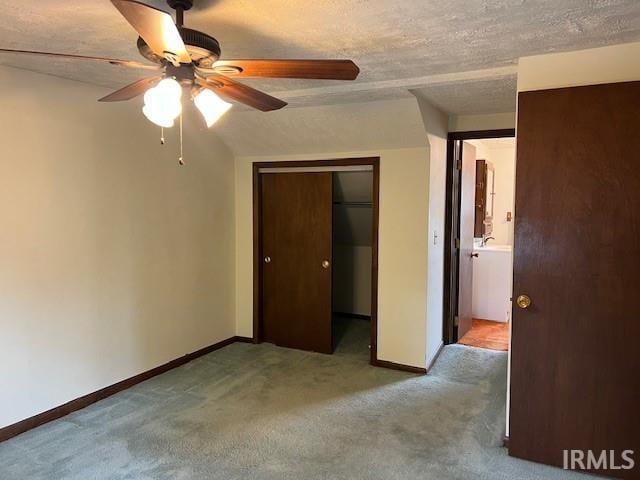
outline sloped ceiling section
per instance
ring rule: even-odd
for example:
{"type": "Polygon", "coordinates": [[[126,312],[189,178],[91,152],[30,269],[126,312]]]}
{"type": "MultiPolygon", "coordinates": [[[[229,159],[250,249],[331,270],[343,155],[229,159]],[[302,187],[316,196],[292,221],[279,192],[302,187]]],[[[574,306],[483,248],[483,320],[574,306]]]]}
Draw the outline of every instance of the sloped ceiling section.
{"type": "MultiPolygon", "coordinates": [[[[514,74],[518,57],[552,52],[574,50],[640,40],[640,1],[634,0],[402,0],[195,0],[195,7],[186,14],[186,25],[209,33],[220,41],[224,58],[351,58],[361,67],[361,77],[355,82],[252,80],[252,84],[289,102],[288,108],[408,98],[408,90],[434,86],[425,95],[445,111],[461,114],[483,114],[498,108],[486,95],[506,109],[514,83],[504,75],[514,74]]],[[[141,60],[135,45],[137,36],[108,0],[30,0],[26,2],[0,0],[0,47],[43,50],[141,60]]],[[[130,82],[145,74],[120,67],[39,58],[21,59],[0,53],[0,63],[114,88],[130,82]]],[[[165,0],[142,0],[150,5],[169,10],[165,0]]]]}
{"type": "Polygon", "coordinates": [[[238,111],[226,116],[214,127],[216,131],[236,156],[258,156],[366,151],[383,149],[427,147],[427,140],[417,100],[413,97],[407,99],[287,109],[266,113],[247,111],[238,111]]]}
{"type": "Polygon", "coordinates": [[[436,107],[450,114],[460,115],[480,111],[484,114],[510,112],[514,111],[516,102],[516,86],[517,80],[516,75],[510,75],[490,80],[476,80],[453,82],[446,84],[436,84],[411,91],[417,96],[426,99],[436,107]]]}

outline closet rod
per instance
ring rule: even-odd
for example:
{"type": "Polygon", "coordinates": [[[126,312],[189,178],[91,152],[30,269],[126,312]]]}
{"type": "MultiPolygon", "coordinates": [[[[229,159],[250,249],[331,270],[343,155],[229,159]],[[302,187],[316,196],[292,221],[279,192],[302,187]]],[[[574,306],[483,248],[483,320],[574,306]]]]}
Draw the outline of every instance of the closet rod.
{"type": "Polygon", "coordinates": [[[334,201],[333,204],[336,205],[348,206],[359,207],[372,207],[372,202],[348,202],[334,201]]]}

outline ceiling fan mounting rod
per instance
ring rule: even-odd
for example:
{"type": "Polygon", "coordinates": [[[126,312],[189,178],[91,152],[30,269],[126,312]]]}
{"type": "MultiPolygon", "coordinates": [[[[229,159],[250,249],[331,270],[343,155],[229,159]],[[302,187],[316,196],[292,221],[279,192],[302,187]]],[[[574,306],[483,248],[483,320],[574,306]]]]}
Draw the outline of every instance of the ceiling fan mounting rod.
{"type": "Polygon", "coordinates": [[[184,11],[189,10],[193,5],[193,0],[166,0],[170,7],[176,10],[176,24],[178,27],[182,27],[184,23],[184,11]]]}

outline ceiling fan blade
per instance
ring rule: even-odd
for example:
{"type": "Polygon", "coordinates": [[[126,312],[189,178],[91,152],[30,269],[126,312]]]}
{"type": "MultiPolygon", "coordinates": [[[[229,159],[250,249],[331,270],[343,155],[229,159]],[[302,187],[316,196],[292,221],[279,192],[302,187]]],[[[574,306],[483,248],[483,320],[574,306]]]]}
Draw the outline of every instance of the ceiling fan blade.
{"type": "Polygon", "coordinates": [[[109,58],[105,57],[99,57],[70,54],[37,51],[25,50],[4,49],[0,49],[0,53],[25,54],[30,55],[45,56],[57,58],[86,60],[99,61],[116,65],[142,69],[159,70],[160,66],[145,64],[134,61],[109,58]]]}
{"type": "Polygon", "coordinates": [[[187,64],[193,63],[171,15],[163,11],[149,6],[134,0],[111,0],[113,4],[144,40],[151,49],[158,55],[169,60],[173,63],[177,62],[187,64]]]}
{"type": "Polygon", "coordinates": [[[162,79],[162,76],[156,76],[152,77],[141,79],[118,90],[98,100],[100,102],[113,102],[130,100],[144,93],[156,83],[162,79]]]}
{"type": "Polygon", "coordinates": [[[281,109],[288,103],[243,84],[234,81],[222,75],[215,74],[205,79],[198,79],[198,83],[202,86],[212,89],[216,94],[239,102],[261,111],[269,111],[281,109]]]}
{"type": "Polygon", "coordinates": [[[303,79],[354,80],[358,75],[360,70],[354,62],[349,60],[263,60],[253,59],[255,60],[228,60],[216,62],[211,70],[221,74],[242,77],[296,78],[303,79]]]}

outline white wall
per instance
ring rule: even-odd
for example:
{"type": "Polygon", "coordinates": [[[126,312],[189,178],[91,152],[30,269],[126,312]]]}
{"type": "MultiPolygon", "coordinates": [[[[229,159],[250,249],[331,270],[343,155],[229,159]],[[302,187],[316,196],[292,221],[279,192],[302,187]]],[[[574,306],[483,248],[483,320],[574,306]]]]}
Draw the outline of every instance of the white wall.
{"type": "Polygon", "coordinates": [[[229,151],[209,132],[197,130],[189,118],[186,125],[185,152],[187,166],[178,167],[175,132],[167,133],[167,146],[159,146],[159,131],[142,116],[139,102],[100,105],[95,100],[108,92],[104,89],[24,71],[0,67],[0,130],[2,134],[0,161],[0,333],[0,427],[11,424],[234,335],[234,200],[233,162],[229,151]]]}
{"type": "Polygon", "coordinates": [[[427,310],[427,284],[429,169],[429,149],[423,148],[382,153],[380,173],[379,305],[378,328],[378,358],[426,368],[427,310]]]}
{"type": "Polygon", "coordinates": [[[505,245],[513,245],[513,235],[515,200],[515,138],[513,141],[502,145],[498,143],[490,147],[490,151],[489,158],[495,169],[494,206],[493,231],[492,235],[495,239],[495,243],[505,245]],[[511,220],[507,221],[507,215],[509,211],[511,214],[511,220]]]}
{"type": "Polygon", "coordinates": [[[448,120],[447,115],[440,111],[425,99],[417,95],[424,128],[428,138],[430,151],[429,184],[428,256],[427,328],[427,366],[431,365],[443,344],[444,246],[446,179],[448,120]]]}

